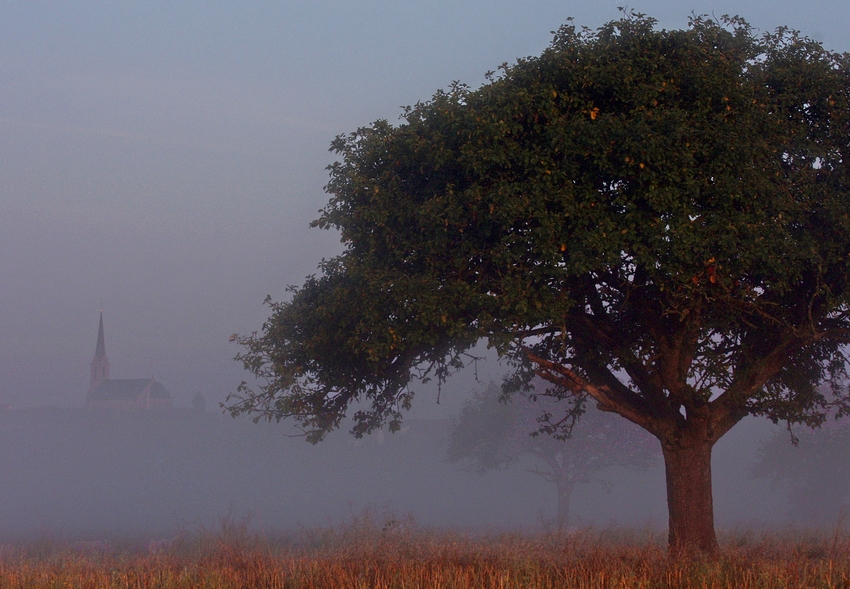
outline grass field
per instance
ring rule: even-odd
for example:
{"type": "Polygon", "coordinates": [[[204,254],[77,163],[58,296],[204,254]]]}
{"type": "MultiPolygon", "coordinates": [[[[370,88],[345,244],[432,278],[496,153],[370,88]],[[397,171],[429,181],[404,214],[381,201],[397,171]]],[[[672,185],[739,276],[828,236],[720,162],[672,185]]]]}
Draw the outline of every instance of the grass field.
{"type": "Polygon", "coordinates": [[[302,530],[297,534],[272,537],[250,533],[245,525],[225,521],[219,531],[184,534],[167,541],[63,542],[45,539],[20,545],[0,544],[0,588],[70,587],[95,588],[385,588],[720,588],[850,587],[850,537],[840,533],[808,534],[789,532],[769,535],[743,534],[723,538],[720,556],[712,561],[698,558],[667,559],[662,538],[621,531],[586,530],[565,534],[467,536],[421,530],[406,520],[378,522],[367,515],[335,527],[302,530]]]}

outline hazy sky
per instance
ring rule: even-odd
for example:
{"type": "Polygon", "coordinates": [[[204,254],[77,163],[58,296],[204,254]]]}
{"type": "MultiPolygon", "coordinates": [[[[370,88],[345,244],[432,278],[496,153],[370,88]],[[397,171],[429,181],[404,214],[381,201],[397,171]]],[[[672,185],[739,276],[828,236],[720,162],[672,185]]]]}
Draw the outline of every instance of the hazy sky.
{"type": "MultiPolygon", "coordinates": [[[[0,403],[80,406],[85,397],[102,299],[112,378],[157,377],[183,406],[199,390],[218,401],[244,378],[228,335],[259,329],[268,313],[261,303],[266,294],[282,300],[286,284],[300,284],[321,260],[340,250],[336,235],[307,227],[327,199],[323,191],[332,137],[382,117],[395,122],[402,106],[427,98],[456,79],[477,86],[486,71],[515,58],[539,53],[550,42],[550,33],[572,15],[579,25],[597,26],[616,17],[618,1],[409,0],[248,2],[74,2],[0,0],[0,403]]],[[[786,23],[838,51],[847,51],[848,0],[656,1],[635,1],[628,6],[657,18],[664,28],[683,27],[690,13],[739,14],[764,31],[786,23]]]]}

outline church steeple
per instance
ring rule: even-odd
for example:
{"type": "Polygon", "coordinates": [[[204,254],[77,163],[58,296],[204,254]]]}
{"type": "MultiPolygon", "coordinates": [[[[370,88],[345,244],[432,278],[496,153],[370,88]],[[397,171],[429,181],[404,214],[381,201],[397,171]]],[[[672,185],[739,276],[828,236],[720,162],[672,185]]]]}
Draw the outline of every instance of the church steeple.
{"type": "Polygon", "coordinates": [[[103,323],[103,315],[101,309],[99,324],[95,356],[96,359],[103,358],[105,357],[105,343],[103,323]]]}
{"type": "Polygon", "coordinates": [[[91,363],[90,384],[89,393],[95,391],[103,381],[109,379],[109,363],[106,357],[103,321],[103,314],[101,309],[95,355],[91,363]]]}

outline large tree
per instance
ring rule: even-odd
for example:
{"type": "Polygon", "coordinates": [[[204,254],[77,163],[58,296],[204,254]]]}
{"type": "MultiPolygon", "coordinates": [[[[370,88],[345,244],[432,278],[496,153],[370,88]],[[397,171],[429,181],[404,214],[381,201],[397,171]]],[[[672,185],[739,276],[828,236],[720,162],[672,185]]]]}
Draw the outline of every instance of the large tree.
{"type": "Polygon", "coordinates": [[[521,392],[536,372],[565,400],[562,416],[552,416],[551,427],[568,426],[588,400],[646,429],[659,440],[665,460],[671,549],[715,550],[710,454],[715,443],[747,414],[817,425],[832,404],[845,404],[843,346],[850,336],[848,299],[850,272],[850,112],[847,55],[834,53],[786,28],[758,37],[743,20],[693,18],[687,30],[658,30],[653,19],[632,14],[593,31],[563,25],[543,54],[506,65],[477,90],[458,84],[404,111],[400,125],[379,121],[332,142],[340,161],[330,166],[329,202],[314,225],[339,231],[345,249],[281,303],[270,303],[273,313],[259,334],[237,339],[246,347],[238,357],[260,384],[244,384],[228,403],[233,413],[252,412],[271,418],[295,417],[313,442],[337,426],[354,403],[354,434],[361,435],[387,421],[395,429],[412,398],[411,381],[445,375],[463,366],[472,347],[483,338],[517,369],[511,384],[521,392]],[[826,380],[834,384],[825,395],[817,386],[826,380]]]}
{"type": "MultiPolygon", "coordinates": [[[[610,488],[610,481],[602,477],[604,472],[612,467],[622,467],[639,470],[646,470],[658,455],[658,447],[646,432],[613,416],[589,407],[567,441],[558,435],[547,435],[541,428],[540,417],[559,409],[552,404],[558,401],[543,394],[506,397],[500,388],[491,382],[485,391],[476,394],[465,404],[449,434],[446,456],[450,462],[467,462],[480,473],[501,469],[520,462],[525,457],[534,457],[535,464],[528,471],[555,485],[557,492],[557,525],[560,530],[569,526],[571,497],[576,485],[598,483],[610,488]]],[[[546,387],[539,383],[535,387],[545,394],[546,387]]]]}

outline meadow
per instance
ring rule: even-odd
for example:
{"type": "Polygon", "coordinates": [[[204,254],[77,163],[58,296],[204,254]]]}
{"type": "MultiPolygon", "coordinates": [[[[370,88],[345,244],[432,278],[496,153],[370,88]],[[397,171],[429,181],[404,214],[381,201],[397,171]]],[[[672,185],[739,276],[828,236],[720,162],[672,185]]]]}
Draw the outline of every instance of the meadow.
{"type": "Polygon", "coordinates": [[[587,529],[562,533],[468,535],[419,529],[411,520],[378,519],[367,514],[333,527],[304,529],[290,534],[269,535],[250,531],[245,522],[224,521],[219,530],[187,532],[165,540],[141,540],[72,542],[46,538],[24,543],[0,545],[0,588],[285,588],[289,589],[426,588],[476,589],[481,588],[721,588],[850,587],[850,536],[840,532],[806,533],[791,531],[759,534],[741,533],[723,536],[718,558],[668,558],[662,536],[631,531],[587,529]]]}

